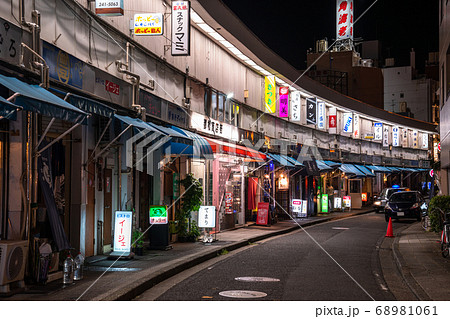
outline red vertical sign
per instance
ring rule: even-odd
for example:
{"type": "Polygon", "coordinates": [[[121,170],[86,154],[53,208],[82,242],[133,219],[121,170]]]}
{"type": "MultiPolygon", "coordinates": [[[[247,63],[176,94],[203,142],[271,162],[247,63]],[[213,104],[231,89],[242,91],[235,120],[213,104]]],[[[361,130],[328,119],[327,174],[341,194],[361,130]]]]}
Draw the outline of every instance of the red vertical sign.
{"type": "Polygon", "coordinates": [[[269,203],[261,202],[259,204],[258,202],[257,213],[257,217],[256,224],[259,225],[268,225],[269,217],[269,203]]]}

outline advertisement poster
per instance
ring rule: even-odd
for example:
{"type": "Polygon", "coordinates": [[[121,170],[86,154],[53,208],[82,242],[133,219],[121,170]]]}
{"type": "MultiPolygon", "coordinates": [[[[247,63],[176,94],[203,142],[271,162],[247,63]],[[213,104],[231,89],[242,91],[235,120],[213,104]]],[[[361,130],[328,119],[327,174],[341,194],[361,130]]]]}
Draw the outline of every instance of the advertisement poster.
{"type": "Polygon", "coordinates": [[[216,207],[214,206],[200,206],[198,214],[198,227],[201,228],[214,228],[215,226],[216,213],[215,211],[216,207]]]}
{"type": "Polygon", "coordinates": [[[168,223],[168,219],[167,208],[166,206],[150,206],[149,211],[149,216],[150,224],[166,224],[168,223]]]}
{"type": "Polygon", "coordinates": [[[233,194],[230,192],[226,192],[225,195],[225,214],[232,214],[233,212],[233,207],[232,209],[233,201],[233,194]]]}
{"type": "Polygon", "coordinates": [[[134,22],[133,26],[135,35],[144,35],[148,36],[161,35],[163,34],[163,28],[164,24],[163,13],[144,13],[140,14],[134,14],[134,22]]]}
{"type": "Polygon", "coordinates": [[[269,203],[263,202],[259,202],[257,208],[257,217],[256,224],[259,225],[268,225],[269,219],[269,203]]]}
{"type": "Polygon", "coordinates": [[[351,207],[351,196],[343,196],[343,199],[344,207],[349,208],[351,207]]]}
{"type": "Polygon", "coordinates": [[[328,205],[328,194],[322,194],[321,199],[321,209],[322,213],[328,213],[329,210],[328,205]]]}
{"type": "Polygon", "coordinates": [[[132,224],[132,211],[116,211],[115,214],[114,239],[114,246],[113,248],[114,252],[130,252],[132,241],[131,243],[132,237],[131,238],[132,224]]]}

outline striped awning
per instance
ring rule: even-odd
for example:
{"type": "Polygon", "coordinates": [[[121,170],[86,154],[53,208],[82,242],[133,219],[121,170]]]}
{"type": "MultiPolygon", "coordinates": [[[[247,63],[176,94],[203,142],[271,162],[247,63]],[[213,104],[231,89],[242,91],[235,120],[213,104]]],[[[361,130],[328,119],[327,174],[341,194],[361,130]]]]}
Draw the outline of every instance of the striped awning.
{"type": "Polygon", "coordinates": [[[193,148],[190,152],[190,155],[196,157],[208,159],[212,159],[214,158],[213,151],[210,145],[203,136],[175,126],[170,127],[175,131],[176,131],[189,137],[192,138],[193,142],[193,148]]]}
{"type": "Polygon", "coordinates": [[[215,139],[204,137],[206,141],[210,144],[213,153],[221,153],[230,154],[247,158],[253,160],[259,161],[263,161],[267,160],[267,156],[265,154],[247,147],[227,142],[215,139]]]}

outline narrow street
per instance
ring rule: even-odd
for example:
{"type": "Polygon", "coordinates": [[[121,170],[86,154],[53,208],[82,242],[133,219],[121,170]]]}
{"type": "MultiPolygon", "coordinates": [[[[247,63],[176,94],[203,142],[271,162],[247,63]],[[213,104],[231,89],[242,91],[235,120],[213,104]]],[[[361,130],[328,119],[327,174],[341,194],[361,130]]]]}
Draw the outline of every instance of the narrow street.
{"type": "MultiPolygon", "coordinates": [[[[386,289],[379,263],[377,248],[386,231],[386,223],[382,214],[372,214],[364,215],[326,223],[306,228],[305,231],[299,231],[259,243],[219,261],[207,266],[179,283],[171,282],[174,286],[156,298],[156,300],[244,300],[244,298],[231,298],[222,296],[218,293],[232,290],[255,291],[268,295],[257,300],[343,300],[395,300],[394,296],[386,289]],[[268,277],[276,280],[262,282],[235,280],[239,277],[268,277]]],[[[135,300],[148,300],[155,297],[150,289],[135,300]]],[[[397,224],[397,228],[411,223],[405,221],[397,224]]]]}

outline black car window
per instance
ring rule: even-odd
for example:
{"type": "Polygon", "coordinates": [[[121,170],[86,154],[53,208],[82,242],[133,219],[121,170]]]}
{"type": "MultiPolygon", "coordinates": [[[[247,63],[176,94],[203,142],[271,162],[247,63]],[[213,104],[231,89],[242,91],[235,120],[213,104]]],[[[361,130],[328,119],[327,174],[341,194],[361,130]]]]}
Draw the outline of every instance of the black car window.
{"type": "Polygon", "coordinates": [[[406,193],[400,192],[392,195],[390,199],[391,202],[415,202],[416,200],[416,194],[414,193],[406,193]]]}

